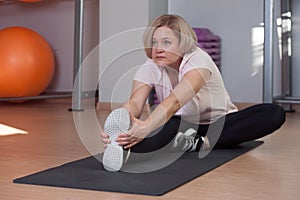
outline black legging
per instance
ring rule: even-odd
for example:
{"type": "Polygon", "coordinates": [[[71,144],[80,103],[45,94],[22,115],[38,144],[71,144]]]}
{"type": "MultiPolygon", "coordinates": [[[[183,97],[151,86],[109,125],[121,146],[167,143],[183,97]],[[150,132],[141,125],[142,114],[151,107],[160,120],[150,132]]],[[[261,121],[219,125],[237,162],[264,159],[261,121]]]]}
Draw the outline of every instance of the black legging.
{"type": "Polygon", "coordinates": [[[235,146],[241,143],[261,138],[272,133],[281,127],[281,126],[285,121],[285,112],[281,106],[274,104],[258,104],[239,111],[225,115],[212,124],[208,125],[199,125],[190,123],[183,120],[177,116],[172,117],[165,125],[151,134],[141,142],[132,147],[130,151],[140,153],[152,152],[162,148],[170,143],[178,132],[183,132],[190,128],[197,130],[197,134],[203,136],[207,135],[212,146],[219,148],[230,147],[235,146]]]}

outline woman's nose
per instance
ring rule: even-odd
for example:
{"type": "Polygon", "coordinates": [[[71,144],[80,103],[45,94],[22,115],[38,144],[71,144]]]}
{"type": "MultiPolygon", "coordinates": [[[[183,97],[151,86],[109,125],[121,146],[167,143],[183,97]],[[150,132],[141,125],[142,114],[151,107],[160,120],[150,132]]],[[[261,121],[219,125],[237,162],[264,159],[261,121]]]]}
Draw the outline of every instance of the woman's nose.
{"type": "Polygon", "coordinates": [[[158,46],[157,44],[156,51],[159,52],[163,52],[164,50],[161,44],[159,44],[158,46]]]}

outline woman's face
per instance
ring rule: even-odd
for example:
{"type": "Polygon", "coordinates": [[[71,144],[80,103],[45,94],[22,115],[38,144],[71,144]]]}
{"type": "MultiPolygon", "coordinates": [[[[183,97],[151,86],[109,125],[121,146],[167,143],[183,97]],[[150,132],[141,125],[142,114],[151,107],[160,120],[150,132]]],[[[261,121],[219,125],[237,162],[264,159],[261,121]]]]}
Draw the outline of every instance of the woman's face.
{"type": "Polygon", "coordinates": [[[179,39],[175,36],[174,31],[165,26],[163,26],[156,29],[153,35],[152,42],[152,58],[157,65],[166,67],[167,66],[174,68],[178,70],[182,57],[179,52],[179,39]]]}

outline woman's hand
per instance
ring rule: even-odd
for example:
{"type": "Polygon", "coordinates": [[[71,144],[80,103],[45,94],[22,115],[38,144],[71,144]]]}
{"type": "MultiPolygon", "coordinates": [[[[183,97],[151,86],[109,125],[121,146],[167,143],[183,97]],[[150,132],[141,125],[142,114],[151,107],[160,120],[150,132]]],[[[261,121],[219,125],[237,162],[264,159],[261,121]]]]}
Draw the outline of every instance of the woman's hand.
{"type": "Polygon", "coordinates": [[[123,133],[119,135],[119,136],[116,140],[117,143],[122,146],[126,149],[128,149],[140,142],[151,132],[149,124],[151,124],[147,121],[143,121],[133,116],[131,116],[132,127],[131,128],[127,133],[123,133]]]}
{"type": "Polygon", "coordinates": [[[104,132],[105,131],[101,130],[100,134],[102,138],[102,141],[104,145],[104,148],[108,147],[107,146],[107,144],[111,143],[110,138],[109,140],[109,135],[104,133],[104,132]]]}

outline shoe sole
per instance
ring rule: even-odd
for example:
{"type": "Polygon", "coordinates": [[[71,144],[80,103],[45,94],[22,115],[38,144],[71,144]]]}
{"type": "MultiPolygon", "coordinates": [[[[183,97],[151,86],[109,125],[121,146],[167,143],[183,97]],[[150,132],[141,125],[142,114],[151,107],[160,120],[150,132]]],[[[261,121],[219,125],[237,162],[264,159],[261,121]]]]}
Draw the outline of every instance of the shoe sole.
{"type": "Polygon", "coordinates": [[[110,113],[105,122],[104,127],[104,132],[109,135],[109,140],[110,138],[111,143],[107,144],[107,147],[104,152],[103,157],[103,165],[106,170],[114,172],[118,171],[122,168],[123,164],[123,147],[118,145],[119,144],[115,141],[119,134],[123,133],[128,131],[130,126],[130,116],[128,112],[125,108],[118,108],[120,109],[116,109],[110,113]]]}
{"type": "Polygon", "coordinates": [[[208,155],[208,153],[212,150],[209,140],[207,136],[203,137],[201,137],[201,138],[203,142],[202,147],[201,145],[200,149],[198,153],[198,156],[200,159],[203,158],[208,155]]]}

